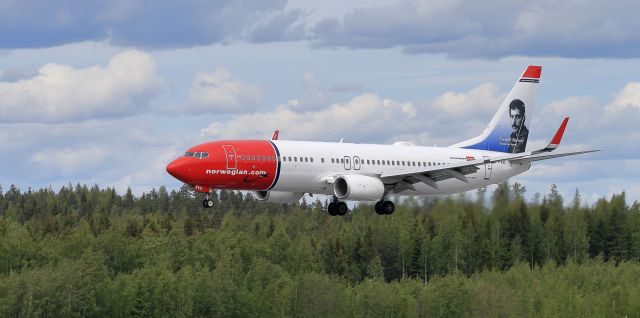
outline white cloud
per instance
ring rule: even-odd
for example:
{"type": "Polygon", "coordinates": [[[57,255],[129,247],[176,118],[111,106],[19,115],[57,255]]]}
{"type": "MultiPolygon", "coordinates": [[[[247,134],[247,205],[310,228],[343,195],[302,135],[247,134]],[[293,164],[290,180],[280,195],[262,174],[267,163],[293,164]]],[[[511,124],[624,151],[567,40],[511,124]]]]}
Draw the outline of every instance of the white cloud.
{"type": "Polygon", "coordinates": [[[488,2],[408,0],[374,7],[356,7],[347,15],[328,17],[310,27],[311,40],[316,46],[360,48],[378,48],[401,47],[407,53],[442,53],[455,58],[497,58],[516,55],[536,56],[589,57],[609,57],[632,58],[637,57],[640,50],[638,31],[640,23],[633,14],[640,9],[638,1],[618,1],[614,3],[605,0],[583,1],[565,1],[557,0],[530,2],[501,0],[488,2]]]}
{"type": "Polygon", "coordinates": [[[263,138],[269,135],[275,129],[281,129],[283,138],[303,140],[308,139],[326,140],[344,137],[348,140],[358,139],[371,134],[376,134],[382,131],[403,129],[389,123],[400,123],[408,121],[416,116],[415,106],[410,103],[402,103],[382,98],[372,94],[363,94],[346,103],[337,103],[319,111],[305,112],[297,112],[282,104],[273,112],[256,113],[239,115],[224,123],[216,122],[203,129],[201,134],[205,136],[213,136],[223,138],[263,138]]]}
{"type": "Polygon", "coordinates": [[[324,108],[330,105],[333,99],[332,95],[318,80],[312,73],[305,73],[303,79],[304,89],[302,97],[290,100],[287,104],[287,106],[298,111],[319,109],[324,108]]]}
{"type": "Polygon", "coordinates": [[[583,96],[571,96],[560,100],[554,101],[543,107],[539,115],[535,115],[533,125],[538,129],[551,133],[559,126],[561,118],[570,117],[569,126],[569,131],[585,131],[590,128],[594,128],[594,123],[602,121],[602,116],[603,107],[593,97],[583,96]]]}
{"type": "Polygon", "coordinates": [[[218,67],[212,72],[199,72],[190,85],[188,97],[189,102],[185,109],[188,113],[204,113],[208,112],[231,113],[240,113],[254,110],[261,105],[263,96],[263,92],[260,87],[252,84],[246,83],[234,78],[228,70],[222,67],[218,67]]]}
{"type": "Polygon", "coordinates": [[[401,140],[413,141],[418,144],[429,145],[438,144],[442,146],[480,134],[499,106],[503,95],[494,84],[483,84],[464,93],[448,92],[427,102],[405,102],[382,98],[374,94],[361,94],[344,103],[335,103],[329,106],[313,110],[300,106],[301,99],[291,99],[287,104],[278,106],[275,111],[238,115],[226,122],[214,122],[200,132],[204,136],[212,136],[222,138],[264,138],[270,135],[273,130],[280,129],[282,138],[301,140],[338,140],[344,137],[346,141],[379,143],[401,140]],[[470,135],[452,134],[452,131],[464,131],[470,135]],[[456,123],[455,128],[451,126],[452,121],[456,123]]]}
{"type": "Polygon", "coordinates": [[[290,99],[286,104],[282,105],[296,111],[308,111],[322,109],[334,103],[336,94],[345,93],[354,93],[363,91],[362,84],[345,82],[341,82],[333,85],[329,88],[327,88],[311,73],[305,73],[303,77],[303,91],[301,97],[290,99]]]}
{"type": "Polygon", "coordinates": [[[640,110],[640,82],[630,82],[619,92],[617,94],[615,98],[607,107],[607,112],[617,112],[625,109],[626,108],[635,108],[640,110]]]}
{"type": "Polygon", "coordinates": [[[58,172],[63,175],[69,176],[90,169],[94,169],[105,163],[109,153],[104,148],[93,145],[87,147],[75,148],[49,149],[40,151],[32,155],[28,161],[58,172]]]}
{"type": "Polygon", "coordinates": [[[117,55],[111,59],[106,67],[96,66],[78,69],[65,65],[49,63],[38,70],[38,74],[33,77],[13,82],[0,82],[0,122],[71,122],[103,117],[119,117],[142,112],[148,107],[149,101],[161,91],[162,83],[156,76],[155,62],[149,55],[138,51],[127,51],[117,55]]]}
{"type": "Polygon", "coordinates": [[[630,82],[619,92],[611,102],[604,104],[589,96],[573,96],[549,103],[542,110],[541,115],[537,117],[534,124],[536,129],[549,135],[557,128],[563,117],[567,116],[571,117],[563,141],[563,146],[570,144],[581,144],[590,149],[602,149],[608,158],[626,159],[637,158],[639,148],[634,146],[640,144],[640,132],[637,128],[637,121],[640,115],[640,96],[636,91],[640,85],[635,82],[630,82]]]}
{"type": "Polygon", "coordinates": [[[465,93],[448,92],[436,98],[434,102],[439,109],[448,113],[456,115],[469,115],[491,111],[495,112],[504,98],[504,94],[500,94],[498,86],[492,83],[485,83],[465,93]]]}
{"type": "Polygon", "coordinates": [[[245,0],[191,1],[186,3],[182,1],[168,0],[150,3],[143,1],[92,1],[74,5],[58,1],[45,0],[36,2],[30,1],[0,1],[0,36],[3,40],[0,44],[0,48],[21,48],[48,47],[77,42],[107,40],[114,45],[159,48],[190,47],[215,43],[227,43],[234,40],[245,39],[262,42],[280,40],[289,40],[300,36],[302,30],[297,27],[301,12],[294,10],[284,10],[287,0],[263,1],[245,0]]]}
{"type": "MultiPolygon", "coordinates": [[[[151,116],[138,116],[130,118],[107,120],[95,120],[76,123],[52,124],[0,124],[0,146],[4,159],[0,161],[0,182],[3,186],[14,183],[24,188],[30,187],[58,186],[76,182],[115,187],[119,191],[123,191],[130,186],[138,193],[164,185],[178,188],[181,184],[166,173],[165,166],[180,153],[190,146],[202,142],[201,138],[196,135],[188,137],[165,131],[163,126],[156,124],[151,116]]],[[[188,122],[191,118],[183,118],[188,122]]]]}

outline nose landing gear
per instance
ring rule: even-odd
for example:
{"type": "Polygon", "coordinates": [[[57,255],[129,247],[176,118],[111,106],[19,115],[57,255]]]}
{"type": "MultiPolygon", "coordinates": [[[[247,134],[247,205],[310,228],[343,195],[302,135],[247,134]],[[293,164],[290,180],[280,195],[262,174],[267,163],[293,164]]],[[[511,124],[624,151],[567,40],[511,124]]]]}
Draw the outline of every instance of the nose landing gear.
{"type": "Polygon", "coordinates": [[[214,201],[210,199],[210,195],[208,194],[206,194],[206,196],[202,203],[204,208],[212,208],[214,204],[214,201]]]}

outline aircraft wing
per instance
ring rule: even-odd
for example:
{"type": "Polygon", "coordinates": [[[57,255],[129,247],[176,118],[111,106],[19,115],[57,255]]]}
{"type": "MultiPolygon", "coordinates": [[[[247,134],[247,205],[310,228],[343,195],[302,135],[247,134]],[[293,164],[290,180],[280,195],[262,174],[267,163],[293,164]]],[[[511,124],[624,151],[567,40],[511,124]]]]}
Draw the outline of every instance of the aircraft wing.
{"type": "Polygon", "coordinates": [[[468,183],[466,175],[476,173],[480,168],[480,166],[506,160],[511,160],[526,156],[526,154],[508,154],[504,155],[500,155],[483,159],[474,159],[453,163],[429,167],[420,168],[413,171],[404,171],[401,173],[383,173],[380,177],[385,185],[394,184],[398,187],[410,189],[414,189],[413,184],[422,182],[434,188],[439,189],[437,182],[452,178],[468,183]]]}
{"type": "Polygon", "coordinates": [[[548,159],[588,153],[595,152],[601,150],[590,150],[570,152],[562,152],[558,153],[553,151],[558,148],[569,118],[566,117],[552,139],[546,147],[535,151],[516,154],[502,154],[481,159],[472,158],[471,160],[442,165],[419,169],[413,171],[398,173],[383,173],[380,177],[387,186],[398,189],[410,189],[415,190],[414,184],[422,182],[434,188],[439,189],[437,182],[452,178],[468,183],[466,175],[474,173],[478,171],[482,165],[490,164],[506,160],[513,164],[519,164],[548,159]]]}
{"type": "Polygon", "coordinates": [[[561,157],[576,155],[589,153],[601,151],[602,150],[583,150],[583,151],[551,153],[539,153],[512,159],[508,160],[512,163],[524,163],[549,159],[561,157]]]}

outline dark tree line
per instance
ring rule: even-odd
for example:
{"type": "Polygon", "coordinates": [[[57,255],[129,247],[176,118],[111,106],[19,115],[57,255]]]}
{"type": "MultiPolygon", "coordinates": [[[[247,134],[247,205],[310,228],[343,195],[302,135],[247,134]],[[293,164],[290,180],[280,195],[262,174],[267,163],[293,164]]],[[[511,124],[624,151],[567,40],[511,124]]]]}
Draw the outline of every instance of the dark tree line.
{"type": "Polygon", "coordinates": [[[436,199],[411,198],[398,201],[396,212],[389,216],[377,216],[370,205],[360,205],[344,218],[326,215],[326,201],[287,205],[258,203],[250,194],[225,190],[214,193],[215,208],[205,210],[200,207],[201,198],[185,188],[168,192],[164,186],[137,197],[130,190],[122,195],[109,188],[68,185],[56,192],[50,188],[23,191],[12,185],[7,189],[0,188],[0,316],[15,317],[44,316],[116,316],[121,317],[180,316],[513,316],[640,315],[640,287],[635,286],[640,278],[640,204],[627,205],[624,192],[589,206],[581,205],[578,191],[571,202],[565,202],[554,186],[548,194],[529,203],[524,200],[525,189],[520,185],[503,183],[490,196],[482,189],[474,200],[461,196],[436,199]]]}

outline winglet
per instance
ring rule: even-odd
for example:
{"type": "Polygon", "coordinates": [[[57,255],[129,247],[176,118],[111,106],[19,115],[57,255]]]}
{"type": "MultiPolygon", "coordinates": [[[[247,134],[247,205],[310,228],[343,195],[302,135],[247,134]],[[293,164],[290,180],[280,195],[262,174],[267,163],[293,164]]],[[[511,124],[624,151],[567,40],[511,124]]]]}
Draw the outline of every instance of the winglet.
{"type": "Polygon", "coordinates": [[[555,146],[555,147],[559,146],[569,119],[569,117],[566,117],[563,121],[561,125],[558,129],[550,143],[549,146],[555,146]]]}
{"type": "Polygon", "coordinates": [[[273,133],[271,140],[278,140],[279,132],[279,130],[275,130],[273,133]]]}
{"type": "Polygon", "coordinates": [[[565,130],[568,123],[569,117],[566,117],[556,132],[554,136],[548,145],[544,148],[540,150],[536,151],[535,151],[531,154],[535,154],[545,152],[549,152],[555,150],[559,146],[565,130]]]}

